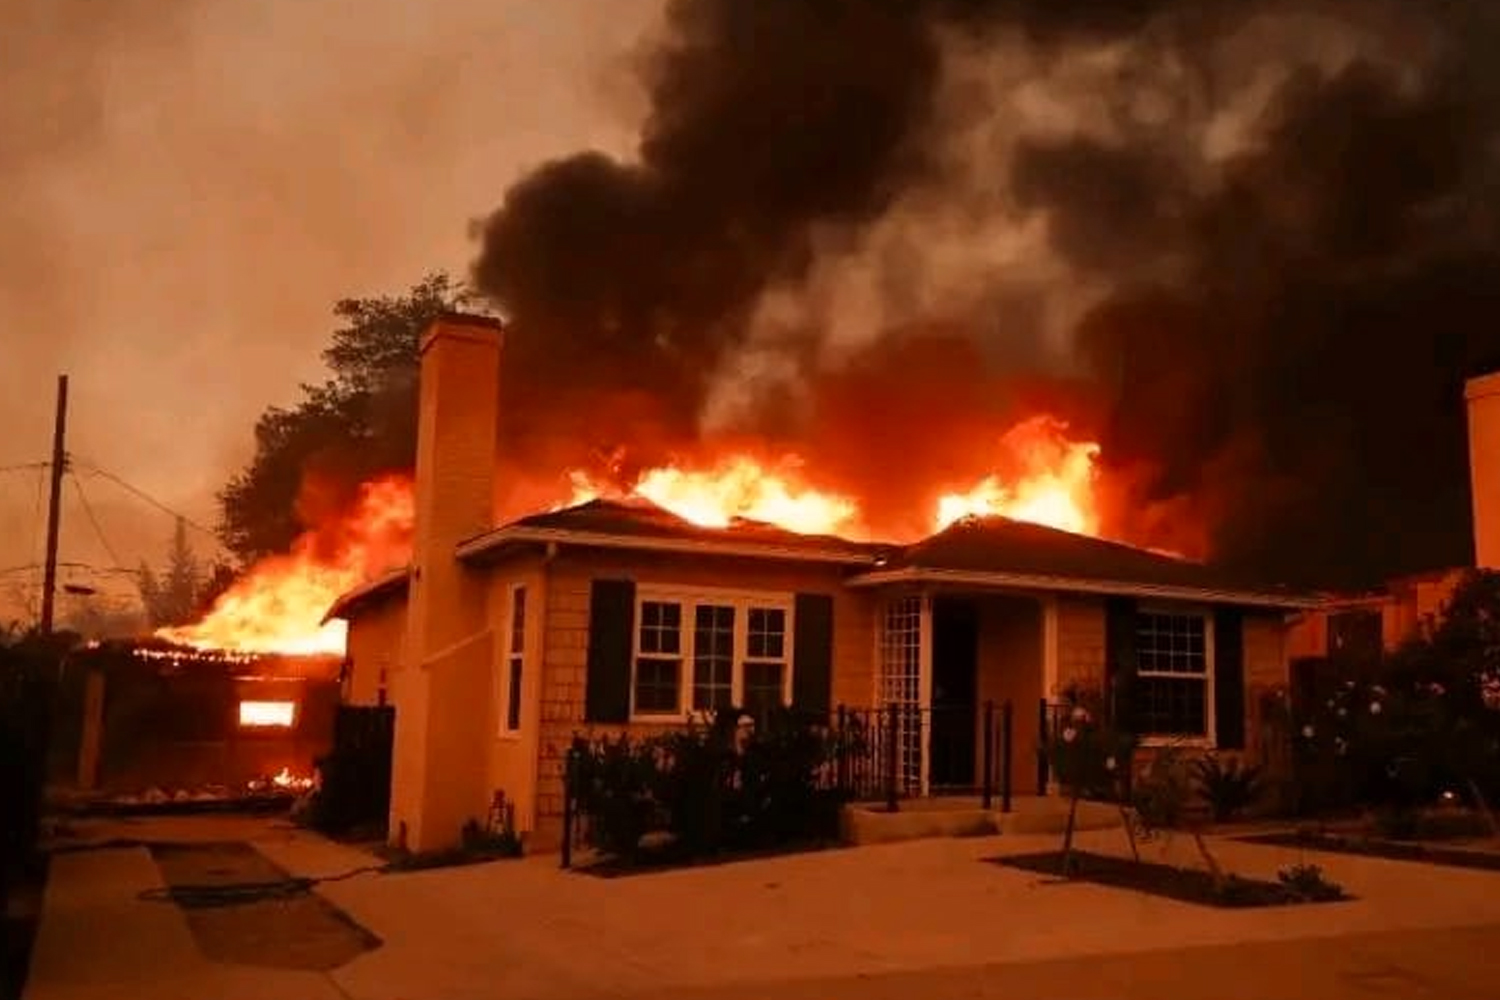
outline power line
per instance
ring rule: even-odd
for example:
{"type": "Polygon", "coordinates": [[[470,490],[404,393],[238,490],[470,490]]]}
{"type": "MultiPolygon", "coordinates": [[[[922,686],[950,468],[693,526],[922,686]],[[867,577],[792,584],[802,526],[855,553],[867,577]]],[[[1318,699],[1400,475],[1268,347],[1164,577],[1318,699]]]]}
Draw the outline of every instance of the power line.
{"type": "Polygon", "coordinates": [[[109,542],[95,513],[85,493],[80,478],[70,469],[68,474],[89,522],[98,540],[113,564],[118,569],[123,569],[121,561],[116,551],[109,542]]]}
{"type": "Polygon", "coordinates": [[[141,500],[209,537],[215,541],[216,546],[221,547],[216,533],[211,529],[182,514],[174,509],[112,473],[84,459],[73,456],[76,462],[92,474],[100,476],[112,482],[141,500]]]}

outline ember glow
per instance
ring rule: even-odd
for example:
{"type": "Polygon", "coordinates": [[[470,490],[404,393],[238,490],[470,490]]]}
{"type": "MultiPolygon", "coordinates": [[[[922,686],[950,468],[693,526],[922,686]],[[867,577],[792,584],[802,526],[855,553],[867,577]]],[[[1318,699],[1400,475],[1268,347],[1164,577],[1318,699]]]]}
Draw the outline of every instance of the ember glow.
{"type": "Polygon", "coordinates": [[[400,477],[386,477],[363,485],[352,513],[338,522],[301,535],[288,555],[269,558],[252,566],[217,602],[205,618],[191,625],[161,629],[155,634],[171,642],[199,649],[295,654],[342,653],[346,628],[342,620],[321,624],[324,614],[339,595],[408,560],[414,510],[410,482],[400,477]]]}
{"type": "Polygon", "coordinates": [[[296,704],[290,701],[240,701],[238,707],[238,720],[240,726],[250,728],[289,728],[294,724],[296,704]]]}
{"type": "Polygon", "coordinates": [[[1012,476],[987,475],[968,491],[945,494],[939,499],[936,526],[939,530],[966,516],[999,515],[1081,534],[1098,534],[1101,523],[1094,489],[1098,444],[1071,440],[1067,435],[1067,425],[1048,416],[1037,416],[1015,426],[1000,439],[1000,448],[1007,465],[1017,470],[1012,476]]]}

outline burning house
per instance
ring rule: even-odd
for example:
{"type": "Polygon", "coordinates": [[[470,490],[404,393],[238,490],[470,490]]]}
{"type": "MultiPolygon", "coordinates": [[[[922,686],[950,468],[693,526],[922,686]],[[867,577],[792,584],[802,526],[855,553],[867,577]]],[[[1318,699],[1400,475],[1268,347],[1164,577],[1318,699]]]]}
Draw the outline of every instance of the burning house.
{"type": "Polygon", "coordinates": [[[1286,612],[1310,603],[1295,594],[1238,580],[1206,565],[1040,524],[1050,501],[1068,507],[1066,490],[1032,498],[1020,518],[969,516],[950,501],[939,532],[903,545],[807,529],[807,508],[788,496],[775,517],[725,518],[668,500],[597,497],[497,525],[497,427],[507,418],[501,397],[502,329],[494,320],[453,314],[436,321],[423,339],[411,564],[346,591],[328,611],[329,623],[348,622],[346,696],[352,702],[396,706],[390,835],[416,851],[451,845],[468,819],[484,817],[497,792],[515,806],[517,827],[537,844],[555,843],[560,831],[563,753],[576,732],[659,731],[716,706],[784,704],[819,713],[897,703],[924,711],[931,721],[901,749],[899,778],[908,795],[974,787],[981,702],[1017,704],[1016,744],[1026,754],[1038,741],[1039,706],[1075,683],[1103,684],[1116,664],[1135,661],[1131,711],[1147,737],[1253,755],[1258,751],[1257,692],[1287,683],[1286,612]]]}

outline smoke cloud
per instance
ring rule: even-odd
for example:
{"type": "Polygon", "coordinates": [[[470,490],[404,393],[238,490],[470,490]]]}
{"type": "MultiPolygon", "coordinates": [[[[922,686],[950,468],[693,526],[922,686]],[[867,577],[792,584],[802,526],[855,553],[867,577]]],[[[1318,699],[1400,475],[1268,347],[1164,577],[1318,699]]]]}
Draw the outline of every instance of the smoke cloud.
{"type": "Polygon", "coordinates": [[[1101,441],[1118,530],[1149,543],[1200,534],[1218,560],[1282,580],[1346,585],[1470,560],[1462,377],[1500,359],[1500,245],[1494,175],[1500,112],[1500,13],[1484,0],[1438,4],[1406,0],[1207,3],[1085,0],[673,0],[637,66],[650,106],[632,154],[587,151],[546,163],[519,180],[482,225],[476,282],[514,318],[506,392],[528,416],[510,431],[516,455],[545,445],[564,416],[644,451],[732,432],[800,442],[826,475],[899,508],[904,482],[955,471],[1030,407],[1049,406],[1101,441]],[[648,399],[652,431],[643,442],[627,421],[589,422],[578,411],[588,397],[648,399]]]}

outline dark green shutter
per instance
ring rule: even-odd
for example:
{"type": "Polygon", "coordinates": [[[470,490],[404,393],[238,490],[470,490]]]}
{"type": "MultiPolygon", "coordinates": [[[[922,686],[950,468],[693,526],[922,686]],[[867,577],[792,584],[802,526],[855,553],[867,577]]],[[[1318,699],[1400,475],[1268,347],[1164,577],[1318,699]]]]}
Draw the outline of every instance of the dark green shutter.
{"type": "Polygon", "coordinates": [[[1238,608],[1223,607],[1216,610],[1214,621],[1214,706],[1217,747],[1224,749],[1240,750],[1245,747],[1245,681],[1243,639],[1243,615],[1238,608]]]}
{"type": "Polygon", "coordinates": [[[1106,600],[1105,673],[1104,696],[1106,700],[1106,711],[1113,726],[1128,732],[1134,732],[1133,680],[1137,669],[1137,602],[1131,597],[1111,597],[1106,600]]]}
{"type": "Polygon", "coordinates": [[[635,584],[629,580],[601,580],[592,581],[590,602],[585,705],[585,721],[593,723],[623,723],[629,720],[630,707],[635,599],[635,584]]]}
{"type": "Polygon", "coordinates": [[[793,653],[793,707],[798,711],[825,718],[831,713],[833,656],[833,597],[821,594],[797,594],[795,601],[793,653]]]}

